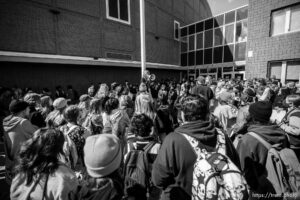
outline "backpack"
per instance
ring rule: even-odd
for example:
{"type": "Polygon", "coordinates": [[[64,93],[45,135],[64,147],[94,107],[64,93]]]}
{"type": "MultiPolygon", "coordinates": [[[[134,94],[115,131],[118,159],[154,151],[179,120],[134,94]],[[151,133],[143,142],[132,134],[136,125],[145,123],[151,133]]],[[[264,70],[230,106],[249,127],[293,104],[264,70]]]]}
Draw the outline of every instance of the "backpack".
{"type": "Polygon", "coordinates": [[[272,183],[273,187],[277,194],[287,194],[292,192],[296,192],[300,191],[300,164],[297,157],[294,152],[294,151],[288,148],[284,148],[280,150],[276,149],[276,145],[271,145],[259,135],[253,132],[249,132],[250,135],[255,138],[268,149],[268,153],[265,166],[267,171],[267,179],[272,183]]]}
{"type": "Polygon", "coordinates": [[[217,129],[218,133],[217,140],[216,150],[212,152],[207,152],[207,150],[201,147],[199,141],[192,137],[186,134],[182,134],[188,141],[194,150],[197,156],[196,162],[194,164],[193,176],[192,189],[192,193],[191,200],[200,200],[211,199],[215,200],[220,199],[229,200],[234,199],[245,200],[249,198],[249,190],[246,181],[241,172],[238,168],[230,159],[226,154],[225,134],[221,130],[217,129]]]}
{"type": "Polygon", "coordinates": [[[150,192],[151,182],[150,177],[151,179],[151,164],[148,160],[148,153],[151,149],[151,148],[157,143],[153,141],[149,143],[142,149],[144,150],[135,150],[129,151],[126,157],[124,167],[124,193],[125,199],[128,199],[130,196],[130,199],[134,199],[133,197],[138,200],[148,199],[150,192]]]}

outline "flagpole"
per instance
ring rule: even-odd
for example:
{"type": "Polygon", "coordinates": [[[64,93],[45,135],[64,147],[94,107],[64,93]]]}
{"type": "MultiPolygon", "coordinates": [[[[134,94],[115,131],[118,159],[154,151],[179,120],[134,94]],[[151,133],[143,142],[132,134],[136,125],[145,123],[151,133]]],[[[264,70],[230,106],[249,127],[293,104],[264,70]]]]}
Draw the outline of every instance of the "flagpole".
{"type": "Polygon", "coordinates": [[[145,72],[146,68],[146,51],[145,34],[145,13],[144,0],[140,0],[140,30],[141,48],[141,78],[142,78],[145,72]]]}

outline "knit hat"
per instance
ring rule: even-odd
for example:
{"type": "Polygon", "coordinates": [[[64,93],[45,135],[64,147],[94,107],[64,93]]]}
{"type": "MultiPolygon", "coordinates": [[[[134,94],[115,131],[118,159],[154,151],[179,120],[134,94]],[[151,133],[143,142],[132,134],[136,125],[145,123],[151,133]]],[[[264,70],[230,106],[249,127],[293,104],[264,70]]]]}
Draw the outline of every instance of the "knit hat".
{"type": "Polygon", "coordinates": [[[221,92],[219,95],[219,100],[225,102],[227,102],[232,99],[232,94],[228,92],[224,91],[225,92],[221,92]]]}
{"type": "Polygon", "coordinates": [[[122,153],[120,144],[119,140],[115,135],[111,134],[104,134],[91,136],[87,138],[84,148],[84,159],[86,166],[88,174],[92,177],[97,178],[104,177],[110,174],[119,168],[121,163],[122,157],[122,153]]]}
{"type": "Polygon", "coordinates": [[[53,106],[55,109],[59,109],[63,108],[67,106],[67,100],[65,98],[61,97],[54,100],[56,101],[53,102],[53,106]]]}
{"type": "Polygon", "coordinates": [[[39,96],[37,93],[29,93],[25,95],[24,100],[26,102],[29,104],[34,104],[41,100],[40,94],[39,96]]]}
{"type": "Polygon", "coordinates": [[[259,102],[254,103],[250,105],[249,110],[249,112],[252,117],[260,122],[268,122],[271,116],[272,112],[272,104],[268,102],[263,101],[259,101],[259,102]]]}
{"type": "Polygon", "coordinates": [[[19,100],[12,100],[9,106],[9,110],[12,114],[16,114],[26,109],[29,105],[27,102],[19,100]]]}

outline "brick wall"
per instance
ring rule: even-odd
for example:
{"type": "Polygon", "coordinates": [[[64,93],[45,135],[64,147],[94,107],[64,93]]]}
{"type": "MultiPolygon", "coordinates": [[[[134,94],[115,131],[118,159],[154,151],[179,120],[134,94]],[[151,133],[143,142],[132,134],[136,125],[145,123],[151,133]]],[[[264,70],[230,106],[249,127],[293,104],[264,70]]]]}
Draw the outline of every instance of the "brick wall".
{"type": "MultiPolygon", "coordinates": [[[[94,57],[105,57],[107,52],[116,53],[123,53],[131,56],[133,60],[140,60],[139,17],[139,1],[131,0],[131,24],[129,25],[106,19],[106,5],[105,0],[66,0],[62,1],[56,0],[2,0],[0,5],[0,50],[9,51],[52,54],[94,57]]],[[[146,20],[147,61],[151,62],[171,64],[179,64],[179,42],[173,39],[173,26],[174,20],[179,21],[182,25],[191,23],[207,17],[211,16],[211,12],[206,0],[145,0],[146,20]]]]}
{"type": "Polygon", "coordinates": [[[267,69],[268,61],[282,60],[300,58],[300,32],[290,33],[278,36],[274,36],[270,37],[270,32],[271,14],[272,10],[284,7],[299,2],[299,0],[249,0],[248,23],[248,34],[247,51],[253,51],[253,57],[249,58],[248,56],[246,63],[246,78],[257,77],[266,77],[267,73],[267,69]]]}

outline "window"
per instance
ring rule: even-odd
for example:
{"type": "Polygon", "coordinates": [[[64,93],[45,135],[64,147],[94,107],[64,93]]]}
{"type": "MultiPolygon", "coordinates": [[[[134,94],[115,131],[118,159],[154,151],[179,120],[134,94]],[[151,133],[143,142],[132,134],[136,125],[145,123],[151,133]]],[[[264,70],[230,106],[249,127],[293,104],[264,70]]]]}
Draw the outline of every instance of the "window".
{"type": "Polygon", "coordinates": [[[246,59],[245,56],[246,58],[246,42],[242,42],[244,43],[237,43],[235,46],[235,60],[238,61],[242,61],[246,59]]]}
{"type": "Polygon", "coordinates": [[[222,28],[216,28],[214,32],[214,46],[218,46],[223,45],[223,35],[222,28]]]}
{"type": "Polygon", "coordinates": [[[185,28],[181,28],[181,37],[187,36],[187,27],[183,27],[185,28]]]}
{"type": "Polygon", "coordinates": [[[196,32],[202,32],[204,29],[204,22],[203,21],[196,24],[196,32]]]}
{"type": "Polygon", "coordinates": [[[225,24],[231,23],[235,21],[235,11],[232,11],[225,14],[225,24]]]}
{"type": "Polygon", "coordinates": [[[183,53],[182,55],[181,53],[181,66],[187,66],[187,53],[183,53]]]}
{"type": "Polygon", "coordinates": [[[181,40],[181,52],[187,52],[187,37],[182,37],[181,40]]]}
{"type": "Polygon", "coordinates": [[[106,8],[107,18],[113,20],[128,24],[130,24],[131,23],[130,18],[130,0],[106,0],[106,8]]]}
{"type": "Polygon", "coordinates": [[[232,62],[233,60],[234,46],[232,45],[227,45],[229,46],[224,46],[224,62],[232,62]]]}
{"type": "Polygon", "coordinates": [[[200,50],[196,52],[196,65],[203,65],[203,50],[200,50]]]}
{"type": "Polygon", "coordinates": [[[300,68],[300,61],[289,61],[291,62],[287,62],[287,69],[286,80],[292,80],[297,81],[299,80],[300,68]]]}
{"type": "Polygon", "coordinates": [[[189,52],[188,55],[188,66],[193,66],[195,63],[195,52],[193,51],[194,52],[189,52]]]}
{"type": "Polygon", "coordinates": [[[247,41],[247,36],[248,30],[247,25],[247,21],[245,20],[246,21],[237,22],[236,25],[236,42],[243,42],[247,41]]]}
{"type": "Polygon", "coordinates": [[[226,44],[231,43],[235,42],[234,41],[234,24],[232,24],[225,27],[225,42],[226,44]]]}
{"type": "Polygon", "coordinates": [[[213,43],[213,30],[207,30],[209,31],[205,31],[205,41],[204,39],[205,44],[205,48],[209,48],[212,47],[213,43]]]}
{"type": "Polygon", "coordinates": [[[195,24],[191,25],[189,27],[189,34],[194,34],[195,32],[195,24]]]}
{"type": "Polygon", "coordinates": [[[203,32],[202,32],[198,34],[197,34],[196,38],[197,37],[196,41],[197,39],[196,45],[197,43],[197,49],[202,49],[203,47],[203,32]]]}
{"type": "Polygon", "coordinates": [[[214,48],[214,55],[213,53],[214,59],[214,63],[221,63],[223,59],[222,60],[223,56],[223,47],[221,46],[222,47],[218,47],[214,48]]]}
{"type": "Polygon", "coordinates": [[[223,25],[224,17],[224,15],[222,15],[215,17],[214,26],[214,27],[218,27],[223,25]]]}
{"type": "Polygon", "coordinates": [[[180,24],[178,21],[174,21],[174,38],[175,40],[179,40],[179,36],[180,24]]]}
{"type": "Polygon", "coordinates": [[[205,30],[209,30],[209,29],[213,28],[213,23],[214,19],[212,18],[211,18],[205,21],[205,30]]]}
{"type": "Polygon", "coordinates": [[[205,49],[204,52],[204,64],[212,64],[212,49],[211,48],[209,49],[205,49]]]}
{"type": "Polygon", "coordinates": [[[299,21],[300,15],[300,4],[278,10],[272,12],[271,17],[271,31],[270,35],[273,36],[286,33],[300,31],[300,19],[299,21]]]}
{"type": "Polygon", "coordinates": [[[191,51],[195,50],[195,36],[194,35],[190,35],[189,38],[189,51],[191,51]]]}
{"type": "Polygon", "coordinates": [[[248,17],[248,7],[244,7],[237,10],[237,21],[245,19],[248,17]]]}

